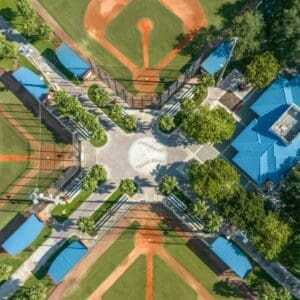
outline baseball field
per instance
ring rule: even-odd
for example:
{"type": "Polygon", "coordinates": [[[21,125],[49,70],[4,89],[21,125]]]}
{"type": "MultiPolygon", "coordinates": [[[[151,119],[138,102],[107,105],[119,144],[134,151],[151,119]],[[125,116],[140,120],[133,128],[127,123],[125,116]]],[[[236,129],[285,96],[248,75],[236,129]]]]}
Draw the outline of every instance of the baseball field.
{"type": "MultiPolygon", "coordinates": [[[[181,52],[183,45],[179,45],[179,38],[213,25],[220,29],[229,23],[242,7],[245,1],[241,0],[182,0],[178,1],[166,0],[85,0],[78,1],[68,0],[38,0],[58,23],[67,34],[116,79],[131,92],[138,92],[142,94],[160,92],[182,72],[193,60],[192,56],[181,52]]],[[[38,11],[46,20],[45,11],[38,11]]]]}
{"type": "Polygon", "coordinates": [[[53,134],[37,117],[33,115],[13,93],[0,83],[0,172],[1,176],[0,187],[0,228],[1,230],[20,213],[24,212],[32,202],[28,197],[36,187],[43,191],[49,188],[54,181],[56,181],[66,168],[72,165],[74,162],[68,158],[70,153],[72,153],[72,147],[58,142],[53,134]]]}
{"type": "Polygon", "coordinates": [[[91,299],[118,300],[121,294],[123,300],[138,300],[145,299],[168,300],[227,299],[241,299],[232,291],[226,295],[217,289],[218,283],[222,281],[223,265],[213,264],[214,270],[209,267],[202,258],[187,246],[192,236],[181,229],[176,231],[170,230],[166,231],[165,227],[161,225],[162,220],[174,220],[173,216],[168,213],[161,205],[151,205],[139,204],[134,207],[125,218],[104,237],[99,244],[94,247],[88,255],[64,280],[60,285],[56,287],[48,300],[61,299],[91,299]]]}

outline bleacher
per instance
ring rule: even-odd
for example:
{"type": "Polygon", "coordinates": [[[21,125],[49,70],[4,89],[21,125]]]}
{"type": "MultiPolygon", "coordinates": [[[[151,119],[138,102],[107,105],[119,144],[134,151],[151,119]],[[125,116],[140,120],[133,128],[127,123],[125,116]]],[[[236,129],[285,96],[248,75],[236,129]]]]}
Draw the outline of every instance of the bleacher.
{"type": "Polygon", "coordinates": [[[80,171],[80,172],[67,186],[64,191],[65,192],[65,196],[69,199],[67,201],[69,202],[75,197],[79,194],[82,188],[82,181],[85,175],[86,174],[82,171],[80,171]]]}
{"type": "Polygon", "coordinates": [[[197,233],[197,232],[201,232],[203,230],[203,226],[200,219],[196,217],[194,217],[190,214],[186,213],[187,206],[173,194],[171,194],[162,201],[163,205],[170,210],[171,210],[174,215],[183,222],[183,224],[187,226],[191,231],[197,233]]]}

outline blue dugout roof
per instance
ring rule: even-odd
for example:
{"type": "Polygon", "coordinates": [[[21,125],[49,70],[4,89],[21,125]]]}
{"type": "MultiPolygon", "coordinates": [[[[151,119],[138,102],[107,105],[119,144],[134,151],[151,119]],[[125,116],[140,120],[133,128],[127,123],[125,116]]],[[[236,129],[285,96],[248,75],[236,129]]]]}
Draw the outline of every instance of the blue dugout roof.
{"type": "Polygon", "coordinates": [[[80,78],[82,78],[87,71],[91,68],[91,65],[87,63],[76,53],[67,45],[66,44],[62,44],[56,51],[56,55],[61,63],[63,64],[66,69],[67,69],[73,74],[80,78]]]}
{"type": "Polygon", "coordinates": [[[34,215],[31,215],[9,238],[2,244],[2,248],[8,253],[13,256],[18,254],[30,246],[32,243],[38,236],[44,227],[45,226],[43,222],[34,215]]]}
{"type": "Polygon", "coordinates": [[[203,62],[201,65],[203,69],[205,69],[208,73],[212,75],[219,72],[223,68],[230,57],[231,49],[232,51],[233,43],[231,42],[223,42],[220,46],[213,51],[203,62]]]}
{"type": "Polygon", "coordinates": [[[300,158],[300,136],[297,137],[289,144],[284,143],[281,139],[270,130],[272,126],[288,109],[292,104],[300,105],[300,74],[289,81],[285,78],[281,78],[275,81],[260,97],[251,107],[253,111],[257,113],[258,118],[252,121],[242,133],[233,141],[232,145],[238,152],[232,160],[255,181],[259,184],[264,184],[268,179],[278,184],[283,176],[295,165],[300,158]]]}
{"type": "Polygon", "coordinates": [[[52,264],[49,269],[48,274],[56,284],[59,284],[70,271],[81,261],[88,252],[88,248],[80,241],[75,241],[65,248],[56,258],[52,264]]]}
{"type": "Polygon", "coordinates": [[[222,237],[218,237],[211,245],[211,248],[214,253],[229,267],[236,273],[239,277],[244,279],[247,275],[252,269],[252,266],[247,258],[243,252],[236,246],[233,243],[226,239],[222,237]]]}
{"type": "Polygon", "coordinates": [[[30,70],[24,67],[21,67],[21,68],[14,72],[12,75],[17,81],[33,95],[36,99],[41,100],[49,93],[49,90],[44,81],[36,74],[30,70]]]}

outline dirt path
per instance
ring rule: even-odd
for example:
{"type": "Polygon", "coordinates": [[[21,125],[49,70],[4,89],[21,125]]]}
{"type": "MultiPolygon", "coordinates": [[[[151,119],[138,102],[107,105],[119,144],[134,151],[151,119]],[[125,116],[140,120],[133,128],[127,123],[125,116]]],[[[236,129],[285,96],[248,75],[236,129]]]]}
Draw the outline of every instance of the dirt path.
{"type": "Polygon", "coordinates": [[[27,156],[29,155],[1,155],[0,153],[0,162],[6,162],[23,161],[27,161],[29,157],[27,156]]]}
{"type": "Polygon", "coordinates": [[[151,20],[149,19],[143,19],[138,23],[138,27],[142,35],[143,45],[143,52],[144,68],[148,68],[149,66],[149,38],[150,34],[153,29],[154,26],[151,20]]]}

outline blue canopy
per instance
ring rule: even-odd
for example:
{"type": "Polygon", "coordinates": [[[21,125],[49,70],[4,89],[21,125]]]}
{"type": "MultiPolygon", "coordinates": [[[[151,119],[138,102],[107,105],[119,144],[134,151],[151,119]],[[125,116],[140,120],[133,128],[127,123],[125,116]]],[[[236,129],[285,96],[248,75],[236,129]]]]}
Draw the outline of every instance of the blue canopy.
{"type": "Polygon", "coordinates": [[[32,242],[36,239],[44,227],[45,226],[43,222],[34,215],[31,215],[9,238],[2,244],[2,248],[11,255],[16,255],[24,250],[30,246],[32,242]]]}
{"type": "Polygon", "coordinates": [[[250,271],[252,270],[252,266],[247,258],[241,250],[231,242],[226,239],[222,237],[218,237],[212,244],[211,247],[212,251],[228,266],[241,278],[245,278],[250,271]]]}
{"type": "Polygon", "coordinates": [[[23,86],[37,99],[42,101],[49,92],[49,90],[44,81],[36,74],[30,70],[24,67],[22,67],[12,74],[13,77],[23,86]]]}
{"type": "Polygon", "coordinates": [[[73,74],[80,78],[83,78],[84,74],[91,68],[91,65],[87,63],[76,53],[67,45],[66,44],[62,44],[56,51],[56,55],[61,63],[63,64],[66,69],[67,69],[73,74]]]}
{"type": "Polygon", "coordinates": [[[204,61],[201,65],[203,69],[207,71],[208,73],[212,75],[221,71],[227,62],[230,57],[231,49],[232,51],[233,43],[231,42],[223,42],[220,46],[213,51],[204,61]]]}
{"type": "Polygon", "coordinates": [[[88,248],[80,241],[75,241],[65,248],[56,258],[49,269],[48,274],[53,280],[56,284],[59,284],[70,271],[79,263],[88,252],[88,248]]]}

